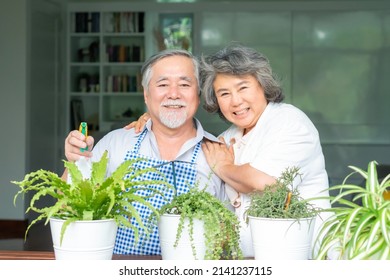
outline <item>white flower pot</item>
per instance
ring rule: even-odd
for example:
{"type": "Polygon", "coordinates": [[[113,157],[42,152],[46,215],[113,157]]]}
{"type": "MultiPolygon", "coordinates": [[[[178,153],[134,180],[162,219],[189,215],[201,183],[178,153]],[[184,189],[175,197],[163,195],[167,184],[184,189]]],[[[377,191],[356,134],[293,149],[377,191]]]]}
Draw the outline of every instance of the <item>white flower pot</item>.
{"type": "Polygon", "coordinates": [[[309,259],[311,254],[311,247],[315,222],[315,217],[311,218],[301,219],[297,221],[294,219],[274,219],[253,217],[249,216],[249,224],[251,232],[255,259],[262,260],[302,260],[309,259]]]}
{"type": "Polygon", "coordinates": [[[183,231],[177,247],[174,247],[175,242],[180,218],[180,216],[178,215],[165,214],[160,217],[158,224],[159,235],[161,248],[162,259],[165,260],[195,260],[193,259],[203,260],[205,256],[206,248],[205,243],[203,221],[194,218],[193,241],[194,245],[196,249],[196,257],[195,259],[192,250],[190,236],[188,230],[188,220],[185,221],[183,231]]]}
{"type": "Polygon", "coordinates": [[[61,230],[64,220],[51,218],[50,221],[50,225],[55,255],[57,260],[63,260],[67,259],[74,260],[80,259],[93,260],[111,260],[116,237],[117,227],[115,220],[111,219],[106,220],[78,221],[69,224],[65,231],[61,245],[60,242],[61,230]]]}

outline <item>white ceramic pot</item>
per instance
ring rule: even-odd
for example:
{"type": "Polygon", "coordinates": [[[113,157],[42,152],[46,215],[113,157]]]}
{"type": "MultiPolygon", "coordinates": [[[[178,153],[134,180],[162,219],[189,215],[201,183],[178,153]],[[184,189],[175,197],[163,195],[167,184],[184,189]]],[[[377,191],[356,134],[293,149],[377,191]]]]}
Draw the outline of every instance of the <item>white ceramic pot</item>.
{"type": "Polygon", "coordinates": [[[165,214],[160,217],[158,224],[159,235],[161,248],[162,259],[165,260],[195,260],[193,259],[203,260],[205,256],[206,248],[205,243],[203,221],[196,219],[194,220],[193,239],[193,243],[195,247],[196,251],[196,258],[194,257],[191,245],[190,234],[189,236],[188,227],[189,227],[188,220],[185,221],[183,231],[177,247],[174,247],[175,242],[180,218],[180,216],[178,215],[165,214]]]}
{"type": "Polygon", "coordinates": [[[264,260],[268,260],[272,259],[277,260],[302,260],[309,259],[311,254],[311,247],[315,222],[315,217],[302,219],[298,221],[294,219],[274,219],[253,217],[249,216],[249,224],[251,232],[255,259],[264,260]]]}
{"type": "Polygon", "coordinates": [[[55,255],[57,260],[71,259],[72,260],[78,259],[95,260],[111,260],[118,226],[113,219],[104,220],[82,221],[77,221],[69,224],[65,231],[62,243],[60,243],[61,230],[64,220],[51,218],[50,221],[50,225],[55,255]]]}

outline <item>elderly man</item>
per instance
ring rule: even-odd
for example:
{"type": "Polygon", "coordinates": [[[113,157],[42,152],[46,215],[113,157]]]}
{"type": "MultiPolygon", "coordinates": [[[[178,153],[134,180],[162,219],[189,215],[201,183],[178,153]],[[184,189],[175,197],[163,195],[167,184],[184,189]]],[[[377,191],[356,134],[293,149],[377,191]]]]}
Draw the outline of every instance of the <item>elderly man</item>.
{"type": "MultiPolygon", "coordinates": [[[[113,172],[125,159],[146,158],[141,168],[154,167],[159,166],[159,170],[164,173],[170,183],[176,185],[178,194],[188,191],[189,187],[199,182],[201,186],[208,185],[208,191],[221,200],[226,200],[225,189],[221,180],[211,172],[202,150],[201,145],[203,139],[217,140],[214,136],[204,131],[199,121],[194,118],[196,112],[200,103],[199,78],[199,68],[197,59],[187,51],[181,50],[165,50],[150,57],[142,67],[142,83],[144,90],[144,99],[151,118],[141,132],[137,133],[132,129],[118,129],[109,133],[100,140],[92,150],[94,141],[92,137],[87,138],[78,131],[71,131],[65,141],[65,154],[68,160],[78,160],[80,156],[91,157],[93,161],[99,159],[106,149],[109,153],[109,173],[113,172]],[[88,151],[80,153],[80,148],[88,147],[88,151]]],[[[160,254],[160,248],[157,227],[155,227],[149,239],[141,234],[139,244],[135,244],[133,230],[122,228],[118,229],[114,253],[119,254],[160,254]]],[[[151,198],[150,202],[156,207],[160,208],[165,202],[151,198]]],[[[146,220],[149,214],[139,208],[140,215],[146,220]]],[[[66,170],[62,178],[67,177],[66,170]]]]}

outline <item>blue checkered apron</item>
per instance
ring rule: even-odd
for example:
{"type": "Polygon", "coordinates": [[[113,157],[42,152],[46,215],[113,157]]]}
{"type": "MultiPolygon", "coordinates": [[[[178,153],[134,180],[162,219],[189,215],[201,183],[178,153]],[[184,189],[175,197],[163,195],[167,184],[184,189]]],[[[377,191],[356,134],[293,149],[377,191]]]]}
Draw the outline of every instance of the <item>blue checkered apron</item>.
{"type": "MultiPolygon", "coordinates": [[[[196,165],[196,159],[201,146],[199,141],[196,145],[190,162],[178,161],[169,161],[147,157],[139,153],[140,146],[146,134],[146,128],[140,135],[133,149],[126,153],[125,160],[142,158],[147,160],[137,162],[136,167],[140,169],[151,167],[156,168],[166,176],[165,179],[171,184],[176,186],[177,195],[188,192],[189,186],[195,185],[197,172],[196,165]]],[[[140,228],[134,218],[131,218],[131,222],[139,229],[139,239],[137,244],[135,244],[135,237],[132,229],[122,227],[118,228],[114,250],[114,254],[154,255],[159,255],[161,254],[158,230],[157,226],[154,226],[149,236],[147,236],[142,228],[140,228]]],[[[138,210],[143,222],[147,222],[148,218],[152,211],[148,209],[143,205],[138,203],[133,203],[134,207],[138,210]]],[[[159,194],[147,199],[153,206],[159,209],[167,202],[159,194]]],[[[154,186],[164,193],[169,202],[173,198],[174,190],[168,190],[162,186],[154,186]]],[[[155,172],[151,172],[146,175],[146,179],[153,180],[159,180],[163,179],[160,175],[155,172]]],[[[137,193],[148,195],[147,191],[141,190],[137,193]]]]}

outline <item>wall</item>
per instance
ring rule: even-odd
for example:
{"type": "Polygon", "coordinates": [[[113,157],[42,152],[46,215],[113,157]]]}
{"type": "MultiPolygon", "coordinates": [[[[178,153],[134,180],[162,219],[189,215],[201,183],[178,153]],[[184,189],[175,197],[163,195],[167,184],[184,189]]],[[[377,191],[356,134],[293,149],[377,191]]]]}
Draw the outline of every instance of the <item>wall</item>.
{"type": "MultiPolygon", "coordinates": [[[[60,19],[58,12],[58,5],[46,0],[36,0],[24,1],[18,0],[6,5],[1,1],[0,8],[0,34],[2,43],[0,51],[1,61],[0,68],[1,100],[0,104],[2,137],[0,139],[1,146],[0,195],[0,219],[31,220],[32,216],[24,214],[29,198],[20,196],[13,206],[13,198],[18,189],[16,185],[10,183],[11,180],[22,180],[26,173],[41,168],[56,171],[57,166],[61,163],[59,159],[58,146],[63,144],[63,139],[59,145],[58,140],[65,136],[58,137],[61,119],[61,115],[58,109],[59,83],[59,75],[57,69],[60,64],[58,46],[60,45],[57,35],[56,28],[60,19]]],[[[24,243],[22,239],[12,240],[1,240],[0,247],[4,249],[11,248],[25,248],[34,249],[32,242],[24,243]]],[[[45,233],[38,225],[37,230],[29,233],[29,238],[41,242],[44,238],[45,233]]]]}
{"type": "Polygon", "coordinates": [[[23,178],[26,167],[26,124],[27,112],[26,99],[28,87],[27,74],[27,50],[28,46],[27,37],[27,0],[17,0],[13,1],[0,1],[0,36],[1,40],[0,51],[0,83],[1,87],[0,98],[0,130],[3,134],[0,138],[0,189],[0,218],[19,219],[24,219],[24,212],[23,201],[19,201],[17,208],[13,204],[13,197],[17,189],[14,185],[11,185],[10,180],[23,178]]]}
{"type": "MultiPolygon", "coordinates": [[[[27,75],[26,71],[27,67],[27,5],[26,0],[17,0],[13,1],[0,1],[0,36],[1,40],[0,51],[0,83],[1,87],[0,94],[0,130],[2,135],[0,139],[0,219],[13,219],[20,220],[24,219],[24,204],[22,199],[19,200],[17,206],[13,206],[13,198],[17,190],[15,186],[10,183],[10,179],[20,179],[24,176],[26,164],[26,119],[27,115],[26,108],[27,82],[27,75]]],[[[1,240],[0,245],[3,249],[23,248],[23,240],[1,240]]]]}

